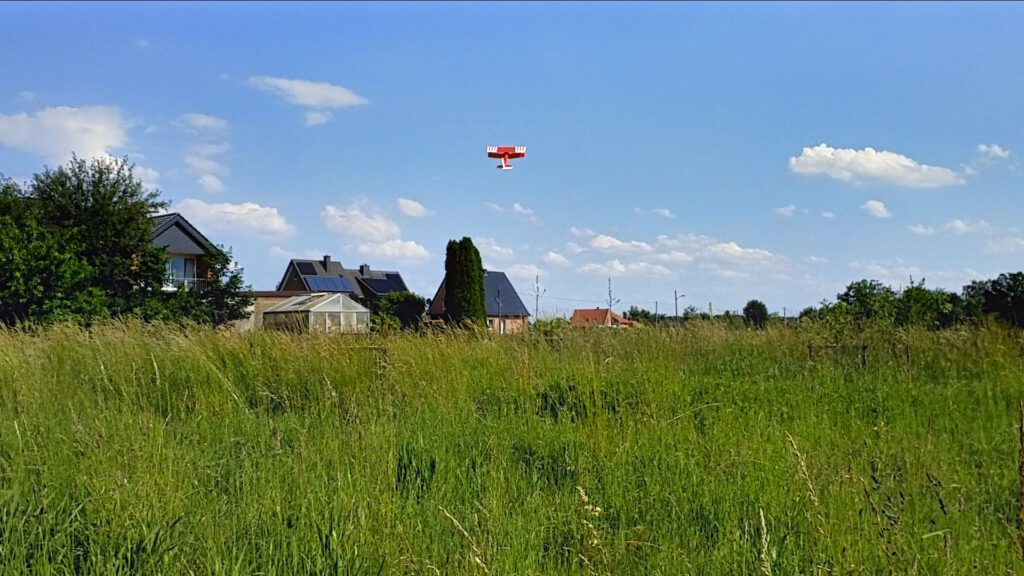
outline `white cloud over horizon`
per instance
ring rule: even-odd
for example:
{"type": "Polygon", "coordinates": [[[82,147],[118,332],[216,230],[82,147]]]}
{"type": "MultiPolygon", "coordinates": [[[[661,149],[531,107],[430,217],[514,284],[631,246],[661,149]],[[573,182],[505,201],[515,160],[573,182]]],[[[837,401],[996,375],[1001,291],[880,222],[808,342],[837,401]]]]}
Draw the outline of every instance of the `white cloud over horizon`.
{"type": "Polygon", "coordinates": [[[592,248],[605,252],[614,253],[641,253],[653,251],[653,248],[645,242],[639,241],[623,241],[611,236],[603,234],[598,234],[592,237],[588,245],[592,248]]]}
{"type": "Polygon", "coordinates": [[[70,160],[73,154],[83,159],[114,157],[113,150],[124,148],[128,139],[128,122],[124,120],[118,107],[112,106],[90,106],[80,107],[58,106],[43,109],[31,114],[24,113],[0,116],[0,144],[12,148],[41,155],[47,163],[62,164],[70,160]]]}
{"type": "Polygon", "coordinates": [[[378,211],[366,202],[357,201],[345,206],[326,205],[321,214],[321,220],[328,230],[357,241],[359,253],[396,260],[424,260],[430,257],[429,252],[417,242],[402,239],[401,229],[397,223],[378,211]]]}
{"type": "Polygon", "coordinates": [[[493,238],[473,238],[473,242],[482,256],[486,257],[506,260],[514,257],[516,252],[511,248],[499,245],[493,238]]]}
{"type": "Polygon", "coordinates": [[[184,163],[194,175],[198,177],[198,182],[207,193],[221,193],[224,189],[223,180],[230,172],[226,166],[214,158],[224,155],[231,148],[229,143],[204,143],[193,144],[183,157],[184,163]]]}
{"type": "Polygon", "coordinates": [[[508,276],[512,277],[532,280],[539,276],[543,276],[543,270],[537,266],[532,264],[517,264],[507,267],[503,270],[508,276]]]}
{"type": "Polygon", "coordinates": [[[671,271],[662,265],[645,262],[623,262],[618,259],[614,259],[603,263],[588,263],[576,268],[581,273],[603,276],[616,277],[627,275],[650,278],[664,278],[672,275],[671,271]]]}
{"type": "Polygon", "coordinates": [[[774,212],[779,215],[788,218],[793,216],[796,210],[796,206],[792,204],[789,205],[775,208],[774,212]]]}
{"type": "Polygon", "coordinates": [[[223,134],[229,131],[230,127],[229,123],[225,119],[210,115],[199,113],[187,113],[180,116],[171,123],[176,127],[186,131],[213,134],[223,134]]]}
{"type": "Polygon", "coordinates": [[[890,218],[892,215],[883,202],[875,200],[869,200],[860,206],[861,209],[874,218],[883,219],[890,218]]]}
{"type": "Polygon", "coordinates": [[[364,105],[369,101],[345,87],[328,83],[268,76],[253,76],[248,79],[248,83],[252,86],[279,96],[288,102],[306,108],[304,117],[306,126],[315,126],[324,124],[332,118],[330,110],[364,105]]]}
{"type": "Polygon", "coordinates": [[[798,174],[824,174],[846,183],[857,184],[872,180],[913,188],[935,188],[965,184],[964,175],[947,168],[921,164],[906,156],[884,150],[878,151],[869,147],[862,149],[837,149],[823,143],[811,148],[804,147],[800,156],[789,158],[789,170],[798,174]]]}
{"type": "Polygon", "coordinates": [[[934,226],[919,224],[907,226],[907,229],[915,235],[924,236],[933,235],[940,231],[948,234],[959,235],[978,234],[990,232],[994,229],[986,220],[965,220],[957,218],[943,224],[937,228],[934,226]]]}
{"type": "Polygon", "coordinates": [[[514,202],[511,207],[505,207],[499,204],[492,202],[485,202],[485,205],[493,211],[501,213],[510,213],[516,217],[531,222],[539,222],[533,210],[525,207],[518,202],[514,202]]]}
{"type": "Polygon", "coordinates": [[[555,265],[560,266],[566,266],[570,264],[569,260],[562,255],[556,252],[552,251],[548,251],[543,255],[542,260],[546,263],[555,265]]]}
{"type": "Polygon", "coordinates": [[[1011,152],[994,143],[992,144],[979,144],[977,147],[978,154],[989,159],[1007,159],[1011,156],[1011,152]]]}
{"type": "Polygon", "coordinates": [[[296,230],[275,208],[263,206],[253,202],[231,203],[208,203],[197,199],[187,198],[173,205],[174,210],[179,212],[200,229],[218,232],[236,233],[258,237],[271,237],[282,238],[294,235],[296,230]]]}
{"type": "Polygon", "coordinates": [[[433,213],[422,204],[414,200],[401,197],[397,199],[397,203],[399,210],[403,215],[414,218],[421,218],[432,214],[433,213]]]}

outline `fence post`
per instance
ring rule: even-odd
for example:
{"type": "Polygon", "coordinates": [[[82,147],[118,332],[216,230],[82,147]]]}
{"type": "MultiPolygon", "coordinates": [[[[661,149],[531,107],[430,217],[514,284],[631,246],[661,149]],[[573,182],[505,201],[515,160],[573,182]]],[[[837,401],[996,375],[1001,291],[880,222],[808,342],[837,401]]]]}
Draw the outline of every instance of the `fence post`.
{"type": "Polygon", "coordinates": [[[1019,407],[1019,415],[1020,419],[1019,424],[1020,446],[1019,464],[1018,468],[1020,485],[1019,504],[1019,535],[1021,550],[1021,560],[1024,561],[1024,402],[1020,402],[1019,407]]]}

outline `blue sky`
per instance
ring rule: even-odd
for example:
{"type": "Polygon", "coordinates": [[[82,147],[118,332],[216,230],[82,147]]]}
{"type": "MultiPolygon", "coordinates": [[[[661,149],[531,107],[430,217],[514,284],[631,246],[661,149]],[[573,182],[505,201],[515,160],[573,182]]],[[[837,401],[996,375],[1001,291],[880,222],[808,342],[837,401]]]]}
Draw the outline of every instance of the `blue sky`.
{"type": "Polygon", "coordinates": [[[431,298],[442,277],[446,241],[473,236],[489,269],[506,271],[531,311],[535,277],[540,275],[542,317],[606,303],[610,276],[617,310],[633,305],[673,312],[673,290],[683,295],[679,306],[738,310],[752,297],[789,313],[834,297],[850,281],[872,277],[897,287],[913,280],[957,291],[968,281],[1024,268],[1024,176],[1018,154],[1024,154],[1024,5],[1016,3],[286,3],[0,3],[5,32],[0,51],[0,172],[19,181],[77,155],[130,157],[141,177],[215,242],[229,246],[254,289],[273,290],[290,258],[329,255],[347,265],[400,270],[413,290],[431,298]],[[499,171],[485,153],[487,145],[526,145],[529,153],[510,171],[499,171]]]}

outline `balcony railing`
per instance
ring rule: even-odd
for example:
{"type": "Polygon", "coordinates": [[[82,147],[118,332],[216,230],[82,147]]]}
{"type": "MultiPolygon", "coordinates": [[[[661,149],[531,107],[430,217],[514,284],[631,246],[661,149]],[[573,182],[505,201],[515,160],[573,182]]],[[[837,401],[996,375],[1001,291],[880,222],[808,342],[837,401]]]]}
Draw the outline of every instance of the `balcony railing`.
{"type": "Polygon", "coordinates": [[[188,291],[205,290],[209,285],[210,281],[206,279],[190,278],[173,278],[168,280],[164,287],[164,291],[176,291],[183,290],[188,291]]]}

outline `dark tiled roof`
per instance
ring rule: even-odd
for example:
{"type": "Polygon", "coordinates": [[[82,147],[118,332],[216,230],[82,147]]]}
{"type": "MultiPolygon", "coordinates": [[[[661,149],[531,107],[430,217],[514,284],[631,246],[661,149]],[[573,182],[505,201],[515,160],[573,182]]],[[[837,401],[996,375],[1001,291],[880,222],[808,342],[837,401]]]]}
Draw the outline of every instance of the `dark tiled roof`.
{"type": "Polygon", "coordinates": [[[178,226],[198,244],[202,246],[208,253],[213,253],[220,250],[213,243],[200,232],[186,219],[178,213],[169,213],[151,217],[153,228],[153,238],[155,239],[173,226],[178,226]]]}
{"type": "Polygon", "coordinates": [[[485,304],[487,316],[498,316],[500,309],[501,316],[529,316],[529,313],[505,273],[485,270],[485,304]],[[500,307],[498,302],[500,296],[500,307]]]}
{"type": "Polygon", "coordinates": [[[344,290],[337,290],[352,293],[358,298],[364,298],[369,295],[382,295],[392,292],[409,291],[399,272],[395,271],[374,270],[366,266],[353,269],[344,268],[341,262],[330,260],[325,268],[323,260],[312,260],[292,259],[289,264],[282,282],[288,277],[288,273],[294,268],[299,274],[307,289],[319,291],[332,291],[324,288],[315,288],[310,285],[310,278],[341,278],[346,280],[344,290]]]}
{"type": "MultiPolygon", "coordinates": [[[[501,316],[529,316],[529,312],[518,295],[505,273],[496,271],[484,270],[485,304],[486,315],[490,317],[498,317],[500,309],[501,316]],[[498,303],[499,293],[501,305],[498,303]]],[[[446,291],[444,279],[436,292],[427,314],[436,317],[441,317],[445,314],[444,301],[446,291]]]]}

